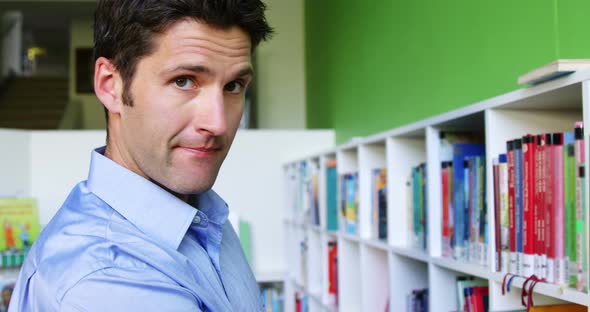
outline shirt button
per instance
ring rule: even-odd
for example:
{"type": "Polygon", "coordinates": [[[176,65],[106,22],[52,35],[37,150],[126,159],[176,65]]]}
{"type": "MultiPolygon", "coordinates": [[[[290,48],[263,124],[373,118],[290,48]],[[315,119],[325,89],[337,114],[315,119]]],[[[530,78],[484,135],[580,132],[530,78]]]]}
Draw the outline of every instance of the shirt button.
{"type": "Polygon", "coordinates": [[[193,223],[198,224],[201,222],[201,218],[197,213],[193,219],[193,223]]]}

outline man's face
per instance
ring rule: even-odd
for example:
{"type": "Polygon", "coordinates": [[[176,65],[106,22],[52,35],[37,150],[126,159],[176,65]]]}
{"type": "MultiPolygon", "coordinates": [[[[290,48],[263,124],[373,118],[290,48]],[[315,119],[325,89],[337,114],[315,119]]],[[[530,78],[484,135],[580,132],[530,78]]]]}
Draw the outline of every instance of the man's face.
{"type": "Polygon", "coordinates": [[[210,189],[227,154],[238,127],[243,109],[246,88],[252,77],[251,44],[248,34],[236,27],[224,31],[189,19],[173,24],[162,34],[154,38],[155,52],[139,61],[129,90],[134,106],[125,105],[121,108],[118,138],[113,138],[119,142],[118,147],[126,167],[175,193],[182,194],[198,193],[210,189]]]}

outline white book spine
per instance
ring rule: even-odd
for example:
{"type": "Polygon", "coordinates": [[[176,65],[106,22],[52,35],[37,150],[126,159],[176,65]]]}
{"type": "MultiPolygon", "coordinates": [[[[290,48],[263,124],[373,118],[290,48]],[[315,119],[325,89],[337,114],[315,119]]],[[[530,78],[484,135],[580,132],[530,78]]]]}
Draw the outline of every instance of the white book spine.
{"type": "Polygon", "coordinates": [[[522,270],[520,275],[527,277],[528,277],[534,274],[535,260],[535,259],[534,255],[530,254],[523,254],[522,257],[522,270]]]}

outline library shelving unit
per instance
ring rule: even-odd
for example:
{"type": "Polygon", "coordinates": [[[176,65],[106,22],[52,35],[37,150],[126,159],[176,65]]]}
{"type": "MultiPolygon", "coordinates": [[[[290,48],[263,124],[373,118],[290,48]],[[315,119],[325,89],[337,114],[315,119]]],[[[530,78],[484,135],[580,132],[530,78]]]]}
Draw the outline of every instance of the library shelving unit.
{"type": "MultiPolygon", "coordinates": [[[[503,273],[495,272],[494,228],[492,158],[505,151],[506,141],[530,133],[538,133],[572,131],[576,120],[590,125],[590,71],[577,73],[539,85],[514,91],[414,123],[356,140],[318,154],[284,164],[285,180],[289,184],[293,174],[303,163],[319,169],[318,196],[319,220],[313,222],[307,217],[296,198],[301,194],[291,186],[287,185],[286,216],[286,249],[289,269],[285,284],[285,311],[295,311],[295,293],[305,296],[310,311],[387,311],[407,311],[408,295],[415,289],[428,289],[428,303],[430,311],[457,311],[456,278],[462,276],[473,276],[489,281],[489,311],[510,311],[523,309],[519,292],[525,279],[520,277],[513,278],[511,292],[502,295],[503,273]],[[485,143],[485,155],[488,246],[485,264],[475,264],[443,256],[442,231],[440,133],[448,131],[467,131],[480,133],[485,143]],[[337,231],[327,229],[326,179],[327,161],[336,161],[338,176],[347,173],[358,173],[358,210],[356,234],[350,234],[340,225],[337,231]],[[408,196],[406,184],[411,169],[424,162],[428,169],[426,184],[426,248],[412,247],[413,230],[409,221],[408,196]],[[372,170],[384,167],[387,171],[387,239],[375,239],[372,230],[372,170]],[[330,299],[329,286],[328,241],[337,241],[338,295],[337,305],[330,299]]],[[[540,282],[534,289],[534,303],[538,305],[568,302],[588,306],[590,301],[589,293],[540,282]]],[[[588,225],[588,191],[586,191],[586,228],[588,225]]],[[[588,164],[590,152],[586,151],[584,163],[588,164]]],[[[586,134],[585,147],[590,145],[586,134]]],[[[342,199],[338,198],[338,211],[342,199]]],[[[589,165],[585,167],[587,178],[589,165]]]]}

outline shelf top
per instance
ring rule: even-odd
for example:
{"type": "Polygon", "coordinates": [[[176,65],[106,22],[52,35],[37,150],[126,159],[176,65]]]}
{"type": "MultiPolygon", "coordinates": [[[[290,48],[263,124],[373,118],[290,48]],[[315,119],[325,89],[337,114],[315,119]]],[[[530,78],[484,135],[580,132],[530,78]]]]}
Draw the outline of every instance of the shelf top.
{"type": "Polygon", "coordinates": [[[362,138],[357,137],[353,140],[323,152],[314,154],[305,158],[289,161],[286,165],[296,162],[352,149],[364,144],[373,144],[386,140],[390,137],[424,137],[425,129],[429,127],[443,128],[447,127],[456,128],[467,127],[478,122],[483,122],[483,115],[486,109],[518,109],[522,110],[531,109],[558,110],[582,110],[582,83],[590,79],[590,70],[582,70],[567,76],[538,85],[519,89],[487,99],[441,114],[383,132],[362,138]]]}

